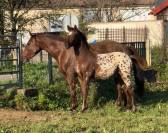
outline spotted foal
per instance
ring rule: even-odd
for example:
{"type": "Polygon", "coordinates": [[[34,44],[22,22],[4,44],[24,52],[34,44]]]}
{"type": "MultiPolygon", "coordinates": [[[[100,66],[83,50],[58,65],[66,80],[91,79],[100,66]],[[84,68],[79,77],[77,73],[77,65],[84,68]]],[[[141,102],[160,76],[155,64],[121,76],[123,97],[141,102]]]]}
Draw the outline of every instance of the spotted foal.
{"type": "Polygon", "coordinates": [[[131,83],[131,77],[132,63],[131,59],[127,54],[120,52],[113,52],[105,54],[95,54],[90,51],[89,46],[87,42],[86,36],[80,31],[78,30],[76,26],[74,28],[70,27],[68,27],[68,29],[70,33],[68,37],[67,49],[68,48],[73,47],[75,52],[76,60],[77,64],[76,66],[76,70],[81,87],[83,97],[83,101],[82,110],[83,112],[87,107],[87,102],[88,88],[90,80],[92,77],[96,77],[102,79],[106,79],[114,75],[115,71],[118,71],[121,78],[124,84],[124,92],[126,96],[127,104],[126,106],[130,109],[135,110],[134,95],[133,87],[131,83]]]}
{"type": "MultiPolygon", "coordinates": [[[[98,54],[97,56],[96,65],[97,63],[97,68],[95,74],[96,77],[102,79],[107,79],[113,75],[114,75],[116,71],[118,71],[125,86],[124,89],[124,91],[127,97],[127,103],[128,101],[127,107],[130,108],[131,104],[134,103],[134,96],[133,89],[131,81],[131,80],[132,62],[129,56],[126,54],[122,52],[110,52],[112,53],[102,54],[98,54]],[[129,97],[130,96],[132,97],[129,97]]],[[[120,94],[116,101],[116,104],[119,105],[122,103],[119,103],[122,96],[120,94]]],[[[135,110],[135,107],[133,107],[133,110],[135,110]]],[[[121,93],[121,90],[117,90],[120,91],[121,93]]],[[[121,81],[120,84],[122,84],[121,81]]],[[[120,87],[119,89],[121,89],[120,87]]]]}

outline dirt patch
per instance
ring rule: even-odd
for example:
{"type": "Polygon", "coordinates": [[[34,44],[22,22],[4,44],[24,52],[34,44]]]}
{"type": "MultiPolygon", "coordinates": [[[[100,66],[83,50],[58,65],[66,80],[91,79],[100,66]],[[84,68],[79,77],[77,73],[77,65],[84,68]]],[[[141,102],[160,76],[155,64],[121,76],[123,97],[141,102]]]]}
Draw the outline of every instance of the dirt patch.
{"type": "Polygon", "coordinates": [[[56,115],[55,113],[50,111],[48,112],[41,111],[37,112],[39,111],[34,112],[30,111],[20,111],[12,109],[0,109],[0,122],[16,121],[30,121],[34,122],[43,121],[49,120],[58,119],[59,114],[56,115]]]}

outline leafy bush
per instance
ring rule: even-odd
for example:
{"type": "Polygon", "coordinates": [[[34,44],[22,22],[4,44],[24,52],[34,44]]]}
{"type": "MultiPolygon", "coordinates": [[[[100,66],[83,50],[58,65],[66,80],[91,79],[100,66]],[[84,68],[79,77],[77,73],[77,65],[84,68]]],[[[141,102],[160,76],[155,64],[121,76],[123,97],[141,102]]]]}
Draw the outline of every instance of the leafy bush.
{"type": "MultiPolygon", "coordinates": [[[[24,110],[53,110],[61,108],[62,109],[68,109],[70,106],[70,98],[68,86],[62,75],[63,74],[60,74],[58,69],[57,66],[54,66],[53,69],[54,80],[54,84],[48,84],[48,79],[47,64],[45,63],[41,63],[33,64],[29,63],[24,65],[24,88],[37,88],[39,92],[37,97],[24,97],[26,96],[20,94],[14,97],[7,100],[6,103],[8,103],[13,102],[12,106],[16,106],[16,108],[24,110]]],[[[106,81],[98,81],[98,80],[90,85],[89,96],[88,100],[89,102],[89,106],[92,107],[96,106],[100,107],[101,106],[108,101],[115,98],[114,97],[113,83],[111,79],[110,79],[106,81]]],[[[79,84],[77,84],[76,91],[77,89],[78,104],[82,104],[82,97],[79,84]]],[[[9,104],[4,104],[10,106],[12,105],[9,104]]]]}
{"type": "Polygon", "coordinates": [[[168,56],[163,52],[163,48],[161,47],[162,48],[155,47],[157,48],[153,48],[152,51],[152,65],[151,67],[155,69],[156,71],[157,69],[157,78],[159,82],[160,80],[161,85],[158,86],[158,85],[154,87],[164,90],[168,85],[168,56]]]}

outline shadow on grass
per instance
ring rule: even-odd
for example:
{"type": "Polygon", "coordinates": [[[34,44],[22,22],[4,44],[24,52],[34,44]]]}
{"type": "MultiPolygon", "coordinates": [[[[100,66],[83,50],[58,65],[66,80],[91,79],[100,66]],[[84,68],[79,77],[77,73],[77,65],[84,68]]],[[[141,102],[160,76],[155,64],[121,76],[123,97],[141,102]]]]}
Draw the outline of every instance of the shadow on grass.
{"type": "MultiPolygon", "coordinates": [[[[100,107],[104,106],[107,102],[112,101],[114,102],[115,101],[117,97],[115,87],[116,87],[114,82],[113,78],[111,78],[107,80],[96,80],[96,84],[97,88],[96,92],[94,93],[93,100],[93,105],[99,107],[100,107]]],[[[154,91],[146,90],[143,97],[142,95],[142,98],[140,98],[136,96],[136,99],[137,103],[144,105],[154,105],[160,103],[168,103],[168,88],[164,88],[164,90],[152,90],[154,91]]]]}
{"type": "Polygon", "coordinates": [[[111,78],[107,80],[96,80],[95,83],[97,87],[93,97],[93,105],[98,107],[103,106],[108,102],[116,99],[116,93],[115,88],[116,88],[113,78],[111,78]]]}
{"type": "Polygon", "coordinates": [[[168,90],[164,90],[160,91],[159,90],[155,91],[147,91],[142,99],[142,105],[154,105],[158,103],[168,103],[168,90]]]}

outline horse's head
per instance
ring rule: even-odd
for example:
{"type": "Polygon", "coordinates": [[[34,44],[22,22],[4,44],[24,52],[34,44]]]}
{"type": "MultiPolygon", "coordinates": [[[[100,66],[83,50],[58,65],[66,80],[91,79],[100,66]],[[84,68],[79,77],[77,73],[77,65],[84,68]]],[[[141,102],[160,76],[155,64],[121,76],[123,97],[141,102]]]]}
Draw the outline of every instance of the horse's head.
{"type": "Polygon", "coordinates": [[[67,46],[68,44],[67,48],[69,48],[73,46],[74,47],[79,47],[81,43],[81,41],[83,41],[87,42],[86,36],[78,29],[76,25],[75,24],[74,28],[69,26],[67,26],[69,32],[68,37],[68,41],[67,46]]]}
{"type": "Polygon", "coordinates": [[[37,35],[35,34],[30,34],[31,37],[30,38],[27,44],[24,49],[23,54],[22,52],[22,57],[23,61],[27,61],[31,59],[33,57],[39,52],[41,51],[41,49],[37,39],[37,35]]]}
{"type": "Polygon", "coordinates": [[[153,69],[147,69],[146,71],[145,69],[144,75],[146,79],[149,83],[153,83],[156,82],[157,79],[156,78],[157,71],[153,69]]]}

